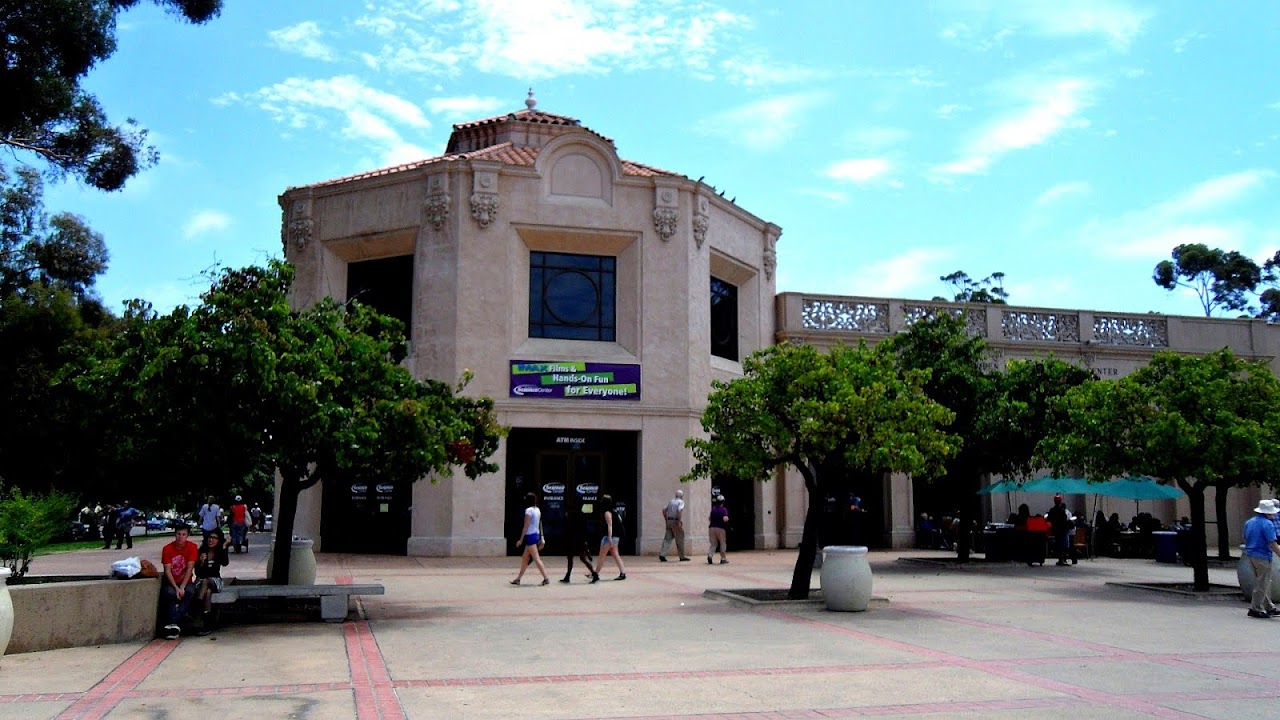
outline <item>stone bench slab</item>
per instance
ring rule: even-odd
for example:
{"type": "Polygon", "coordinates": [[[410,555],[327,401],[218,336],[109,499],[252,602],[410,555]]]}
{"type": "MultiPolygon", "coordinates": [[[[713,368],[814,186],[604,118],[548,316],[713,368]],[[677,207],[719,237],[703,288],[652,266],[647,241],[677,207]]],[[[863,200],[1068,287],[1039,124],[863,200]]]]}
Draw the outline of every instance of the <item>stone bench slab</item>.
{"type": "Polygon", "coordinates": [[[328,622],[340,622],[346,619],[350,595],[385,595],[385,586],[377,584],[276,585],[256,584],[228,584],[222,591],[211,595],[211,602],[215,604],[230,604],[242,599],[291,598],[319,598],[321,605],[321,618],[328,622]]]}

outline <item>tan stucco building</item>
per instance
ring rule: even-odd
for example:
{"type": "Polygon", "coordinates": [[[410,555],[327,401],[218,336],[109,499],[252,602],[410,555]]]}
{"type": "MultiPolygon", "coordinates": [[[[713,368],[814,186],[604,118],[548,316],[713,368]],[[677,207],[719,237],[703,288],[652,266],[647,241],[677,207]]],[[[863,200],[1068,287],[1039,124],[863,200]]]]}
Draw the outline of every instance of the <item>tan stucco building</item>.
{"type": "MultiPolygon", "coordinates": [[[[992,361],[1049,354],[1081,362],[1104,378],[1127,374],[1161,348],[1200,353],[1226,346],[1277,365],[1280,336],[1262,321],[1208,319],[775,293],[775,245],[782,230],[685,176],[621,158],[613,142],[570,118],[538,110],[532,96],[521,111],[454,126],[445,155],[287,190],[282,196],[286,258],[298,267],[292,301],[302,307],[325,296],[359,298],[405,321],[410,337],[409,369],[419,376],[453,381],[469,369],[475,375],[466,392],[493,397],[508,436],[494,459],[502,469],[478,480],[445,478],[436,483],[312,488],[301,497],[296,529],[316,539],[320,550],[475,556],[513,553],[526,491],[542,495],[548,536],[560,536],[566,514],[608,492],[625,508],[624,551],[652,555],[663,538],[662,506],[678,486],[686,490],[693,552],[706,551],[702,529],[714,483],[678,484],[693,461],[684,439],[701,433],[699,418],[713,381],[741,375],[740,359],[778,340],[797,339],[820,345],[885,337],[930,312],[961,312],[996,351],[992,361]]],[[[793,472],[768,483],[715,485],[729,500],[735,549],[798,545],[807,502],[802,481],[793,472]]],[[[910,546],[914,511],[927,487],[895,475],[878,480],[870,498],[872,545],[910,546]]],[[[1236,516],[1244,517],[1257,494],[1235,493],[1236,516]]],[[[1169,502],[1149,509],[1167,520],[1187,511],[1169,502]]]]}

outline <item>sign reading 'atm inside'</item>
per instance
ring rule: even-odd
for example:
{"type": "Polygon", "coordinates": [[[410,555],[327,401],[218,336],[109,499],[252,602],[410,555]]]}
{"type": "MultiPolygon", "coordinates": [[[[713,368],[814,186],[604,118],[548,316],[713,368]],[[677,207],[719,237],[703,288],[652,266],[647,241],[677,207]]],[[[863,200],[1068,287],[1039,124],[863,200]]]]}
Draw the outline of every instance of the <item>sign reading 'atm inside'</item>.
{"type": "Polygon", "coordinates": [[[614,364],[579,361],[541,361],[511,360],[510,365],[510,397],[558,398],[608,400],[640,400],[640,366],[632,364],[614,364]]]}

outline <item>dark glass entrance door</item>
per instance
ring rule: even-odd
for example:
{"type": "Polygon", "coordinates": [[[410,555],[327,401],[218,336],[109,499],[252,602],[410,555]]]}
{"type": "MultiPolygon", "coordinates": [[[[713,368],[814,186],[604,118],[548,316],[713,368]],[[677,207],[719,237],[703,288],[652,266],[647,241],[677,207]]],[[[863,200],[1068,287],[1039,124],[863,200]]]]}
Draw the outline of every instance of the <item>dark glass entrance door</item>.
{"type": "Polygon", "coordinates": [[[407,554],[407,542],[411,527],[410,509],[413,483],[380,483],[348,481],[333,478],[323,482],[323,500],[321,518],[322,549],[326,552],[401,555],[407,554]]]}

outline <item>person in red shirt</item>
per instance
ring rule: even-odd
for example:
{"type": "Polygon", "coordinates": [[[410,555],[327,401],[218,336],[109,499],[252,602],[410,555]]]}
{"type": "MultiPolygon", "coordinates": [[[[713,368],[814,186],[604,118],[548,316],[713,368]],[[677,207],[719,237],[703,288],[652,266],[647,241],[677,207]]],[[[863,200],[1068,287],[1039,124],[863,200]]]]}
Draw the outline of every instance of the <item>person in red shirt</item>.
{"type": "Polygon", "coordinates": [[[248,507],[243,503],[241,495],[236,495],[234,504],[230,507],[230,522],[231,540],[230,545],[234,546],[236,554],[248,549],[247,531],[248,527],[248,507]]]}
{"type": "Polygon", "coordinates": [[[164,594],[165,607],[168,612],[168,623],[164,628],[166,639],[177,639],[181,632],[180,621],[186,614],[196,594],[192,579],[199,549],[197,545],[188,541],[189,530],[185,527],[177,527],[174,541],[164,546],[162,551],[163,577],[162,590],[164,594]]]}

